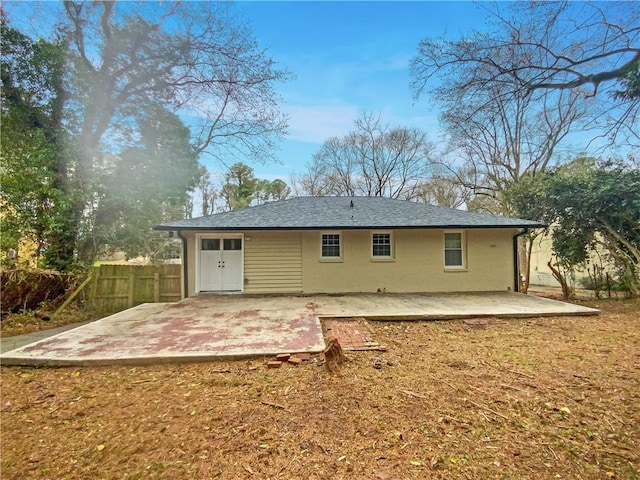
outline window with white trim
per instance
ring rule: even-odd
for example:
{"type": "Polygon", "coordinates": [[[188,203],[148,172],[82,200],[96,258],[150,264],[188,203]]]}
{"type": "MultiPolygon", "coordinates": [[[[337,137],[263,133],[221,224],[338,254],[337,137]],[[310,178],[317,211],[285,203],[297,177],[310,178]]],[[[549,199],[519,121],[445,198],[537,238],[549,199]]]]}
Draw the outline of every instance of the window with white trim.
{"type": "Polygon", "coordinates": [[[386,258],[387,259],[392,258],[392,240],[391,233],[372,233],[372,257],[376,259],[386,258]]]}
{"type": "Polygon", "coordinates": [[[445,268],[464,268],[464,239],[463,232],[444,232],[444,264],[445,268]]]}
{"type": "Polygon", "coordinates": [[[341,239],[339,233],[328,233],[326,234],[322,234],[321,245],[321,258],[326,259],[337,259],[341,257],[341,239]]]}

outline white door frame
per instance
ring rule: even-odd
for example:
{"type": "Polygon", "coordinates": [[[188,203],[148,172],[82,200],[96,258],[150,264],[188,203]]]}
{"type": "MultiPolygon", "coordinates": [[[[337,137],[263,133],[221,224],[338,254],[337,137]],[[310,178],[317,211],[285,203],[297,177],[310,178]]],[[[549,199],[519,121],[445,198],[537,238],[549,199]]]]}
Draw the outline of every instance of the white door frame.
{"type": "Polygon", "coordinates": [[[241,284],[242,286],[240,292],[244,292],[244,256],[245,244],[244,233],[228,233],[207,232],[196,234],[195,239],[196,246],[195,277],[195,292],[198,293],[201,291],[200,279],[201,263],[201,239],[220,239],[239,238],[242,240],[241,271],[241,284]]]}

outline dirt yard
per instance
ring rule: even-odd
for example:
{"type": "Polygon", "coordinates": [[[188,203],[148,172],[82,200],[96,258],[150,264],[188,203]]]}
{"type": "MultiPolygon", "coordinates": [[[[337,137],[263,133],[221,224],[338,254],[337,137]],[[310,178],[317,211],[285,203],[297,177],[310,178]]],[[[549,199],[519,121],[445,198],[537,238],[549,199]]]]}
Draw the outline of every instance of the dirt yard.
{"type": "Polygon", "coordinates": [[[180,365],[43,369],[2,367],[1,479],[313,479],[640,479],[640,303],[628,301],[591,301],[584,304],[604,310],[602,316],[523,319],[479,319],[463,321],[367,323],[374,339],[388,348],[386,352],[349,352],[339,374],[327,373],[319,357],[298,366],[285,364],[279,369],[266,369],[266,359],[259,360],[180,365]]]}
{"type": "Polygon", "coordinates": [[[37,312],[31,312],[19,314],[11,314],[3,315],[0,325],[0,337],[7,337],[40,331],[75,323],[82,322],[94,318],[89,314],[72,307],[69,308],[56,317],[51,318],[50,314],[44,315],[37,312]]]}

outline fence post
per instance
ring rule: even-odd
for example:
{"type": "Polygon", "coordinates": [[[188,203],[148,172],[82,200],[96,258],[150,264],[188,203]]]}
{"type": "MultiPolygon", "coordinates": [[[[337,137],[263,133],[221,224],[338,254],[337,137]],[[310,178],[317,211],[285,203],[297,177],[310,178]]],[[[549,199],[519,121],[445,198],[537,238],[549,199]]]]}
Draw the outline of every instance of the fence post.
{"type": "Polygon", "coordinates": [[[97,294],[99,285],[100,277],[100,266],[93,266],[93,277],[90,294],[89,298],[89,302],[92,310],[97,310],[97,294]]]}
{"type": "Polygon", "coordinates": [[[130,275],[129,277],[128,294],[128,308],[132,308],[134,304],[135,282],[135,268],[130,275]]]}
{"type": "Polygon", "coordinates": [[[160,302],[160,273],[156,272],[154,275],[153,294],[155,304],[160,302]]]}

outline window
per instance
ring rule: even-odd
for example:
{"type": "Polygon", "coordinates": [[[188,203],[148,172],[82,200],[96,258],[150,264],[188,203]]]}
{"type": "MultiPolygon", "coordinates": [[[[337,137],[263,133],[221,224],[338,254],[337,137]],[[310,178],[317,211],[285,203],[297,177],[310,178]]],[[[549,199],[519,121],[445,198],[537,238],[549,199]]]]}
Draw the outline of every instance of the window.
{"type": "Polygon", "coordinates": [[[375,258],[392,258],[391,234],[389,233],[372,233],[372,256],[375,258]]]}
{"type": "Polygon", "coordinates": [[[201,250],[220,250],[220,239],[202,239],[201,242],[201,250]]]}
{"type": "Polygon", "coordinates": [[[340,234],[334,233],[332,234],[322,234],[321,255],[322,258],[340,258],[341,256],[340,234]]]}
{"type": "Polygon", "coordinates": [[[230,238],[228,239],[224,239],[223,241],[224,249],[225,251],[234,250],[242,250],[242,239],[238,238],[230,238]]]}
{"type": "Polygon", "coordinates": [[[445,268],[464,268],[463,236],[463,233],[461,232],[444,233],[444,254],[445,268]]]}

